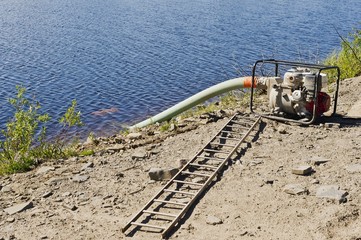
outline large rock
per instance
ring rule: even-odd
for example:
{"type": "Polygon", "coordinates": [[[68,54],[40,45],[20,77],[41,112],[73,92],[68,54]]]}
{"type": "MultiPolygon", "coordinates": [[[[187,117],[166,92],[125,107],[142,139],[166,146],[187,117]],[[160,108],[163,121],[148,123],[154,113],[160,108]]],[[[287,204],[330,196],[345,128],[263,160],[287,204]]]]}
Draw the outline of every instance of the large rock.
{"type": "Polygon", "coordinates": [[[15,205],[11,207],[4,209],[4,211],[10,215],[12,215],[16,213],[20,212],[33,207],[33,203],[30,201],[31,202],[27,202],[15,205]]]}
{"type": "Polygon", "coordinates": [[[159,168],[151,168],[148,173],[151,180],[160,181],[164,180],[168,180],[174,177],[178,172],[179,171],[178,168],[163,169],[159,168]]]}
{"type": "Polygon", "coordinates": [[[323,185],[318,188],[316,193],[316,197],[320,198],[324,198],[334,200],[340,203],[346,202],[346,198],[345,197],[349,194],[345,191],[341,190],[339,190],[339,186],[335,185],[323,185]]]}

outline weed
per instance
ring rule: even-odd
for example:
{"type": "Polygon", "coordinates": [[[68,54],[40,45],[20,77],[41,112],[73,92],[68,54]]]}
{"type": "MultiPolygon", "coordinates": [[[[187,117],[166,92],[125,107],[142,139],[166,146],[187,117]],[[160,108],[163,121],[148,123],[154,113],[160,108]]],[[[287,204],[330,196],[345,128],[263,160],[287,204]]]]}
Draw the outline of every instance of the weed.
{"type": "MultiPolygon", "coordinates": [[[[0,142],[0,175],[10,173],[25,171],[29,169],[41,159],[46,159],[69,156],[75,153],[70,147],[64,148],[65,144],[59,137],[54,143],[46,142],[46,124],[50,119],[49,115],[38,113],[42,106],[34,99],[30,99],[25,96],[26,91],[25,87],[17,86],[17,96],[8,100],[15,110],[14,116],[6,125],[6,130],[1,130],[1,134],[4,136],[4,140],[0,142]]],[[[80,112],[76,112],[76,102],[74,99],[72,103],[60,121],[64,129],[63,133],[73,126],[78,126],[82,124],[80,118],[80,112]]]]}
{"type": "MultiPolygon", "coordinates": [[[[327,65],[337,66],[341,69],[341,74],[340,78],[342,79],[355,77],[361,75],[361,30],[354,30],[354,32],[350,33],[348,38],[346,39],[340,35],[339,35],[342,41],[341,44],[341,50],[335,51],[329,55],[326,59],[324,63],[327,65]]],[[[337,76],[336,70],[330,73],[329,80],[330,82],[334,82],[337,76]]]]}

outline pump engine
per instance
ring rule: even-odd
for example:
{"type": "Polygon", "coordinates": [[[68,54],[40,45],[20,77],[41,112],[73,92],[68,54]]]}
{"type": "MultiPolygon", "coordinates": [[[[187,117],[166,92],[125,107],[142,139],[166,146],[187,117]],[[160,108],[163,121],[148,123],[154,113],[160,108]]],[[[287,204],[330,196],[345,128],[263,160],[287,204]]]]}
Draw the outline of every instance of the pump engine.
{"type": "Polygon", "coordinates": [[[268,88],[268,96],[271,110],[274,115],[284,116],[285,114],[298,115],[299,117],[308,119],[312,117],[314,105],[314,96],[317,94],[316,115],[319,116],[330,109],[330,97],[327,93],[320,91],[327,86],[327,74],[318,74],[311,72],[308,68],[293,67],[284,74],[283,80],[278,77],[269,79],[268,88]]]}

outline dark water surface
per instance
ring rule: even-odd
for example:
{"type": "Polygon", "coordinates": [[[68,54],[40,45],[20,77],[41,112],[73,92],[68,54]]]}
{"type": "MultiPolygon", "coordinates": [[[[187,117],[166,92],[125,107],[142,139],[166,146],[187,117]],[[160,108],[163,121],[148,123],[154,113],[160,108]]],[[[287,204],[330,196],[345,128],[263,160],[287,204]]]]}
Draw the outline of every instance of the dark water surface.
{"type": "Polygon", "coordinates": [[[65,111],[72,99],[77,99],[86,126],[81,130],[85,133],[91,131],[100,134],[110,134],[118,131],[123,123],[133,123],[155,114],[208,87],[238,75],[236,68],[240,65],[244,67],[254,63],[258,59],[272,57],[280,59],[296,60],[301,59],[312,62],[321,60],[341,44],[334,27],[343,35],[347,35],[354,27],[360,27],[361,13],[361,0],[337,0],[264,0],[260,1],[248,0],[155,0],[151,1],[131,0],[0,0],[0,123],[2,127],[13,113],[6,99],[15,95],[15,85],[22,85],[43,104],[43,109],[47,111],[56,119],[65,111]],[[118,111],[98,116],[90,113],[104,109],[117,108],[118,111]]]}

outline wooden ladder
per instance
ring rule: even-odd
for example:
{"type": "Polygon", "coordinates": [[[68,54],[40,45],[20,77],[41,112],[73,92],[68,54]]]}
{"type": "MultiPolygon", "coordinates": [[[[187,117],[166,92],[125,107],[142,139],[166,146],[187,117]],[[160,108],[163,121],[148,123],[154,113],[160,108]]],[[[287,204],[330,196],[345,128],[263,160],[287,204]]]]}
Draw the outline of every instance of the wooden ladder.
{"type": "Polygon", "coordinates": [[[140,211],[132,217],[122,230],[124,234],[132,225],[135,231],[140,228],[144,228],[161,233],[162,238],[166,238],[172,230],[185,214],[188,210],[208,187],[213,180],[221,171],[224,166],[240,146],[253,131],[255,131],[255,127],[259,124],[261,117],[250,117],[238,113],[233,116],[211,140],[169,181],[148,203],[144,205],[140,211]]]}

